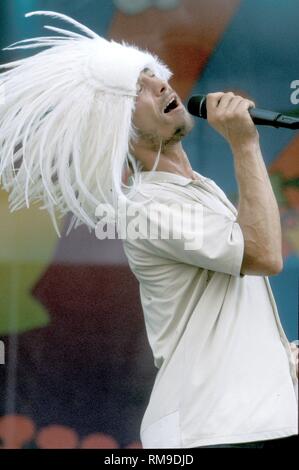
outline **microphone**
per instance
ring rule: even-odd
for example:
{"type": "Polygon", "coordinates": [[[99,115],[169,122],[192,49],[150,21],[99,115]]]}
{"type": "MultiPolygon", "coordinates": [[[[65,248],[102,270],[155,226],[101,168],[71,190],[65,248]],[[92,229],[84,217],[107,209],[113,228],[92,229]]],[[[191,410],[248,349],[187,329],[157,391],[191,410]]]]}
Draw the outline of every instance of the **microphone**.
{"type": "MultiPolygon", "coordinates": [[[[248,111],[252,119],[255,124],[260,125],[272,126],[278,128],[299,129],[299,119],[285,115],[281,114],[282,113],[256,108],[250,108],[248,111]]],[[[189,113],[200,118],[207,119],[206,96],[204,95],[194,95],[189,99],[187,107],[189,113]]]]}

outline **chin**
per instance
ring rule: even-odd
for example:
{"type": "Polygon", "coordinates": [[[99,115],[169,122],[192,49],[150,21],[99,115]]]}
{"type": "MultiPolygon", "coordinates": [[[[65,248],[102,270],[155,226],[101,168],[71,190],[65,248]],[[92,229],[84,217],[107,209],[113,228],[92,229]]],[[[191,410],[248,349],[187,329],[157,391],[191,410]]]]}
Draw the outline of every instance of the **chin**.
{"type": "Polygon", "coordinates": [[[184,137],[189,133],[190,133],[194,126],[194,121],[192,117],[190,115],[186,114],[186,117],[180,124],[176,125],[174,134],[173,135],[174,138],[175,136],[180,137],[179,140],[180,140],[184,137]]]}
{"type": "Polygon", "coordinates": [[[186,124],[187,132],[188,133],[192,130],[195,124],[195,121],[193,117],[186,111],[185,119],[186,123],[184,124],[186,124]]]}

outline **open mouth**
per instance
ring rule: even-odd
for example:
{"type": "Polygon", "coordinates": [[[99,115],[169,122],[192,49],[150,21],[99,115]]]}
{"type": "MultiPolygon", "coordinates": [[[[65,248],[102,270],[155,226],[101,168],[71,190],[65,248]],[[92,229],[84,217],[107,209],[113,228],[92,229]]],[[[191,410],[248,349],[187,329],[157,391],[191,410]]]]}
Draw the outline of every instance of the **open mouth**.
{"type": "Polygon", "coordinates": [[[176,98],[177,97],[172,97],[165,107],[164,108],[163,112],[166,114],[169,113],[173,110],[177,108],[179,104],[176,98]]]}

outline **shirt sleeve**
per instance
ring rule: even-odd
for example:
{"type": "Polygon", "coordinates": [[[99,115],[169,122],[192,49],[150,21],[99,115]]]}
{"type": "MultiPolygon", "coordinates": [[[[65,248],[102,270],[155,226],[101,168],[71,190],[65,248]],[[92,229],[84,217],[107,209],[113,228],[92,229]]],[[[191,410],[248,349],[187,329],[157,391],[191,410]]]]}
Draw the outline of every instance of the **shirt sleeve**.
{"type": "Polygon", "coordinates": [[[240,272],[244,253],[244,239],[240,225],[226,214],[218,213],[200,203],[193,203],[193,212],[171,203],[172,201],[160,201],[160,205],[164,206],[165,212],[161,212],[159,218],[154,210],[150,210],[151,204],[147,204],[138,212],[139,222],[142,226],[141,235],[133,239],[128,233],[128,240],[131,246],[131,251],[142,251],[149,263],[151,256],[154,263],[157,258],[188,264],[213,271],[225,273],[235,276],[243,276],[240,272]],[[192,218],[197,217],[197,223],[190,223],[190,213],[192,218]],[[150,232],[149,227],[153,228],[154,233],[156,237],[150,232]]]}

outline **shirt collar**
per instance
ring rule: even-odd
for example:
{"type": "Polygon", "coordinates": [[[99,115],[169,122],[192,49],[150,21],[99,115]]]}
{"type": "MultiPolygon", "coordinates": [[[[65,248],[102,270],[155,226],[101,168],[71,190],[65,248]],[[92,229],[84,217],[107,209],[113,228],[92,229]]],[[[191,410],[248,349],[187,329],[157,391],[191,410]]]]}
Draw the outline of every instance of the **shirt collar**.
{"type": "Polygon", "coordinates": [[[148,182],[173,183],[182,186],[186,186],[190,184],[200,187],[204,187],[205,190],[211,193],[219,198],[236,216],[237,212],[235,207],[228,199],[222,190],[218,188],[214,181],[201,175],[201,174],[193,170],[193,171],[197,177],[195,180],[173,173],[161,171],[141,171],[141,181],[148,182]]]}
{"type": "MultiPolygon", "coordinates": [[[[182,186],[186,186],[191,183],[195,183],[197,181],[187,177],[173,173],[169,172],[159,171],[141,171],[141,180],[147,182],[173,183],[182,186]]],[[[206,179],[202,175],[194,171],[194,172],[200,181],[206,179]]]]}

